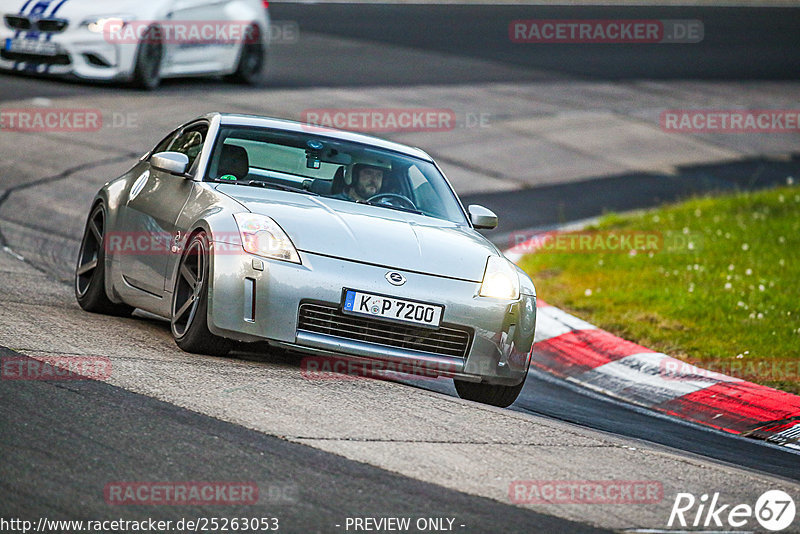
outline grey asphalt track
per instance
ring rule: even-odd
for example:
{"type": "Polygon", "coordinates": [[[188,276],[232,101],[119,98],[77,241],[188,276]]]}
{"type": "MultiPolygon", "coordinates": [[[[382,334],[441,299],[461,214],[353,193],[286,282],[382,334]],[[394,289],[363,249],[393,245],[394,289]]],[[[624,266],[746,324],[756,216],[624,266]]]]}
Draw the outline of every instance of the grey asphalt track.
{"type": "MultiPolygon", "coordinates": [[[[599,532],[603,530],[432,485],[234,425],[93,380],[67,382],[27,381],[4,382],[0,390],[0,445],[4,455],[0,467],[0,517],[94,520],[118,519],[122,513],[129,521],[156,517],[161,521],[200,517],[279,518],[281,532],[341,532],[347,516],[372,517],[455,517],[457,532],[491,532],[501,519],[503,532],[599,532]],[[255,482],[260,490],[257,505],[224,506],[112,506],[105,500],[103,488],[114,481],[191,481],[255,482]]],[[[0,357],[21,357],[0,347],[0,357]]]]}

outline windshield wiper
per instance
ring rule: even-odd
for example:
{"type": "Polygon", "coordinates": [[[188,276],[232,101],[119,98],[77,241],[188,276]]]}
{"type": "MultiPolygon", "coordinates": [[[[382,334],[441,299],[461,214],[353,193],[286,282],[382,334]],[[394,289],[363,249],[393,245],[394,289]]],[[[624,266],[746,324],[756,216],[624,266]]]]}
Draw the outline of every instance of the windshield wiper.
{"type": "Polygon", "coordinates": [[[242,182],[244,184],[257,187],[279,189],[278,190],[307,194],[315,196],[319,196],[319,194],[308,190],[291,186],[269,182],[266,182],[258,180],[251,180],[248,182],[242,182]]]}
{"type": "Polygon", "coordinates": [[[418,210],[389,204],[375,203],[371,203],[363,201],[357,202],[360,203],[372,206],[381,207],[387,208],[399,211],[407,212],[422,215],[424,215],[424,213],[418,210]]]}
{"type": "Polygon", "coordinates": [[[306,194],[314,196],[319,196],[319,194],[305,189],[295,187],[256,180],[240,181],[213,179],[212,182],[219,183],[243,185],[257,187],[274,189],[291,192],[306,194]]]}

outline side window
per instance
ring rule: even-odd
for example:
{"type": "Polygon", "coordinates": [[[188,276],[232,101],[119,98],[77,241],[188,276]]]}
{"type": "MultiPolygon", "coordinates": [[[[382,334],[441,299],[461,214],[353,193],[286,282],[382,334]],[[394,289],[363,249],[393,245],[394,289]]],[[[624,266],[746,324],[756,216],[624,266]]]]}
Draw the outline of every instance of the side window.
{"type": "Polygon", "coordinates": [[[416,165],[412,165],[408,170],[408,176],[412,186],[414,194],[414,201],[418,208],[425,213],[436,217],[445,218],[447,214],[433,186],[424,174],[416,165]]]}
{"type": "Polygon", "coordinates": [[[208,125],[191,127],[180,134],[169,146],[167,150],[169,151],[183,153],[189,158],[189,164],[188,168],[192,169],[195,162],[202,150],[206,135],[208,130],[208,125]]]}
{"type": "Polygon", "coordinates": [[[177,130],[172,132],[161,141],[159,143],[151,152],[151,155],[166,151],[171,142],[175,137],[177,130]]]}
{"type": "Polygon", "coordinates": [[[411,182],[412,189],[416,190],[420,188],[419,187],[428,182],[427,178],[425,176],[416,165],[412,165],[408,170],[408,175],[411,182]]]}

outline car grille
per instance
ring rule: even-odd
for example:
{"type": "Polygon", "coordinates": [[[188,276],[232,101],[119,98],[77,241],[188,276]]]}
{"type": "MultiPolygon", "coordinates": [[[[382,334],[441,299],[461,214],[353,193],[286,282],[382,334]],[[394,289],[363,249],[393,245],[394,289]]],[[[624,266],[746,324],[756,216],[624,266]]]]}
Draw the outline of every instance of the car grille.
{"type": "Polygon", "coordinates": [[[26,16],[10,15],[6,15],[4,18],[6,26],[12,29],[22,31],[38,31],[48,33],[59,33],[64,31],[68,25],[68,21],[63,19],[53,18],[32,19],[26,16]]]}
{"type": "Polygon", "coordinates": [[[6,15],[4,18],[7,27],[11,29],[20,30],[32,30],[32,24],[31,20],[26,17],[20,16],[6,15]]]}
{"type": "Polygon", "coordinates": [[[63,32],[67,27],[69,23],[65,20],[61,19],[41,19],[37,22],[37,26],[40,31],[48,33],[58,33],[63,32]]]}
{"type": "Polygon", "coordinates": [[[473,332],[463,327],[441,326],[437,330],[344,314],[335,306],[325,304],[303,303],[299,309],[298,329],[312,332],[399,348],[426,352],[441,355],[465,358],[468,352],[473,332]]]}

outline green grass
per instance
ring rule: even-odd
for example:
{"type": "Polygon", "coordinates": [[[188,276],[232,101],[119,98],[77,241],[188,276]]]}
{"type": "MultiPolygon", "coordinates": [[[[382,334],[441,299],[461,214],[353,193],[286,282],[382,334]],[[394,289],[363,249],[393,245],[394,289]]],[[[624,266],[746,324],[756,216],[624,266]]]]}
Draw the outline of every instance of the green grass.
{"type": "Polygon", "coordinates": [[[644,232],[664,236],[657,251],[629,253],[590,252],[566,253],[542,252],[524,257],[520,265],[533,277],[539,297],[619,336],[652,349],[707,368],[794,393],[800,393],[800,187],[783,187],[769,190],[718,197],[703,197],[633,215],[608,214],[587,232],[644,232]]]}

